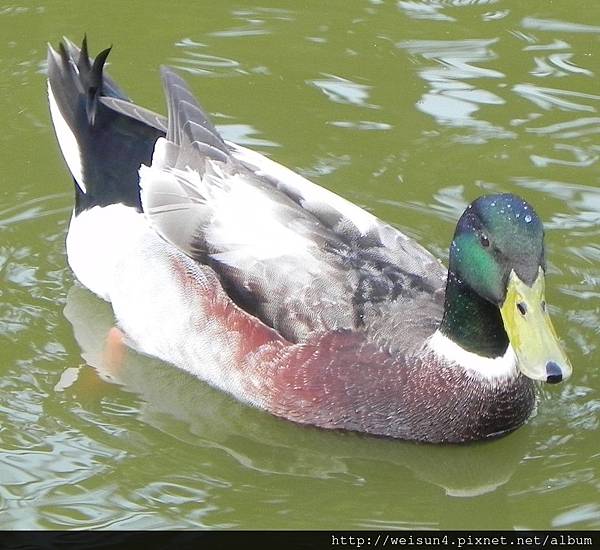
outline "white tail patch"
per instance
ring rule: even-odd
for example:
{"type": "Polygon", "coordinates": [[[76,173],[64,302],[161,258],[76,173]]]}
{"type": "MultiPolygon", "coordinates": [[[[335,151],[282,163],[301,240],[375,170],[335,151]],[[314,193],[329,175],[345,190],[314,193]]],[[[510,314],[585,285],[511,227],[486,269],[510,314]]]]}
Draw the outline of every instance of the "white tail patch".
{"type": "Polygon", "coordinates": [[[493,358],[484,357],[468,351],[437,330],[425,343],[425,350],[432,352],[437,356],[452,364],[464,369],[474,376],[487,381],[492,382],[512,377],[518,375],[516,355],[509,343],[509,345],[504,355],[493,358]]]}
{"type": "Polygon", "coordinates": [[[51,115],[57,138],[64,158],[71,173],[82,191],[86,194],[86,188],[83,177],[80,150],[76,138],[68,124],[64,118],[56,101],[49,81],[48,83],[48,93],[51,115]]]}

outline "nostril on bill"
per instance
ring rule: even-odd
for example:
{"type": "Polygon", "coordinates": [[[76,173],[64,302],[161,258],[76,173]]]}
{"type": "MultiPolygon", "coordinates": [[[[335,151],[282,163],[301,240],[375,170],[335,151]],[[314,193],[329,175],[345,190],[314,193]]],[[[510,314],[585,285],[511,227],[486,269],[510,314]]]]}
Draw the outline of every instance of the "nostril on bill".
{"type": "Polygon", "coordinates": [[[546,365],[547,383],[553,384],[561,382],[563,378],[563,373],[561,367],[556,363],[550,360],[546,365]]]}

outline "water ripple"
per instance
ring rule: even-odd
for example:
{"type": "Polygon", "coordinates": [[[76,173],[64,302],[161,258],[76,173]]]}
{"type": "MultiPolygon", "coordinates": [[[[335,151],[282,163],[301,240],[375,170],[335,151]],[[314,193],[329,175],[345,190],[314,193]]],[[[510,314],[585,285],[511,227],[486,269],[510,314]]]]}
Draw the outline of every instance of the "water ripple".
{"type": "Polygon", "coordinates": [[[71,207],[64,204],[71,200],[71,195],[67,193],[53,193],[55,194],[44,195],[32,198],[0,209],[0,228],[30,220],[38,220],[43,217],[48,216],[53,216],[58,214],[63,215],[71,211],[71,207]]]}
{"type": "Polygon", "coordinates": [[[194,42],[190,39],[184,39],[175,44],[183,49],[184,57],[175,57],[171,58],[171,63],[177,68],[195,75],[225,76],[238,76],[248,74],[248,71],[242,68],[241,63],[234,59],[214,55],[204,52],[195,50],[205,47],[203,43],[194,42]]]}
{"type": "Polygon", "coordinates": [[[279,147],[278,143],[262,138],[254,137],[261,134],[261,132],[252,126],[247,124],[237,124],[221,124],[217,125],[218,130],[224,138],[237,144],[249,147],[279,147]]]}
{"type": "Polygon", "coordinates": [[[557,54],[552,54],[546,57],[535,57],[535,61],[536,67],[531,72],[532,76],[543,77],[562,77],[571,74],[582,74],[588,76],[593,76],[592,71],[578,66],[569,60],[573,57],[573,53],[559,53],[557,54]]]}
{"type": "Polygon", "coordinates": [[[381,122],[369,121],[360,120],[362,121],[334,121],[328,122],[329,125],[337,127],[365,131],[385,131],[390,130],[394,127],[389,124],[381,122]]]}
{"type": "Polygon", "coordinates": [[[600,505],[595,502],[587,503],[572,507],[570,509],[555,516],[552,521],[552,526],[559,529],[573,528],[579,524],[584,524],[586,529],[594,528],[598,529],[600,526],[600,505]]]}
{"type": "Polygon", "coordinates": [[[506,100],[494,92],[469,82],[475,80],[504,78],[504,74],[496,69],[482,67],[481,64],[497,59],[497,55],[492,48],[499,40],[489,39],[443,40],[416,40],[400,42],[397,47],[407,50],[412,55],[436,64],[419,69],[420,76],[428,83],[430,90],[424,93],[416,105],[417,109],[434,117],[440,124],[454,126],[471,128],[475,131],[469,135],[459,136],[456,140],[466,143],[482,143],[492,139],[510,139],[515,137],[515,133],[490,122],[477,117],[479,111],[485,106],[499,106],[505,104],[506,100]]]}
{"type": "Polygon", "coordinates": [[[320,90],[333,102],[360,106],[370,108],[379,108],[378,106],[368,103],[370,92],[372,86],[358,83],[342,77],[330,74],[322,74],[327,78],[315,79],[308,82],[320,90]]]}
{"type": "Polygon", "coordinates": [[[582,148],[566,144],[553,144],[554,151],[563,151],[567,153],[567,158],[555,158],[538,155],[530,155],[530,159],[535,166],[544,167],[551,165],[558,165],[574,167],[588,167],[594,164],[600,156],[597,150],[600,151],[600,148],[594,146],[593,149],[582,148]]]}
{"type": "Polygon", "coordinates": [[[599,95],[561,89],[542,87],[531,84],[517,84],[511,89],[517,94],[546,110],[556,109],[568,111],[597,112],[596,106],[585,103],[577,102],[571,99],[576,98],[589,99],[595,101],[600,100],[599,95]]]}
{"type": "Polygon", "coordinates": [[[435,21],[445,21],[452,22],[456,20],[452,17],[443,13],[442,12],[443,6],[438,4],[417,1],[403,0],[398,1],[398,7],[403,10],[410,17],[414,19],[425,19],[435,21]]]}
{"type": "Polygon", "coordinates": [[[524,17],[521,23],[524,28],[550,32],[583,33],[591,33],[595,34],[600,33],[600,26],[591,25],[562,21],[558,20],[544,19],[533,17],[524,17]]]}
{"type": "Polygon", "coordinates": [[[582,117],[567,121],[558,123],[543,127],[534,128],[530,127],[526,129],[526,132],[541,135],[549,135],[556,139],[574,139],[596,134],[600,132],[600,117],[582,117]]]}
{"type": "MultiPolygon", "coordinates": [[[[551,50],[570,49],[571,47],[568,43],[563,40],[558,39],[554,39],[551,43],[545,44],[534,43],[527,46],[522,49],[525,51],[540,51],[551,50]]],[[[536,42],[536,38],[530,37],[529,42],[536,42]]]]}

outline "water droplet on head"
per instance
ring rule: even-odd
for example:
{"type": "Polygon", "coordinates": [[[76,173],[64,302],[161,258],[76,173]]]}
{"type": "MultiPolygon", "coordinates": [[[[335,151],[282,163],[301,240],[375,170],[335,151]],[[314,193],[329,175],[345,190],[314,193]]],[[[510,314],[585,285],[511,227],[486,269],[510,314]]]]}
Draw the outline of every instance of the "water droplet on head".
{"type": "Polygon", "coordinates": [[[524,219],[526,223],[530,223],[532,219],[532,217],[528,214],[526,215],[525,215],[524,219]]]}

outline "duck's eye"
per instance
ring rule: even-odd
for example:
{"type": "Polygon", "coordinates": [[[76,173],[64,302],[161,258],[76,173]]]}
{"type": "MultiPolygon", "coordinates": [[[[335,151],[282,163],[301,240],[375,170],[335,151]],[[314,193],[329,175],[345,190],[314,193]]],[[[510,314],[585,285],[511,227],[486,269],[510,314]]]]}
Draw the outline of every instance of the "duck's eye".
{"type": "Polygon", "coordinates": [[[480,240],[483,247],[488,247],[490,246],[490,242],[487,236],[482,234],[480,237],[480,240]]]}
{"type": "Polygon", "coordinates": [[[527,308],[526,304],[522,302],[518,302],[517,304],[517,308],[522,316],[525,316],[527,312],[527,308]]]}
{"type": "Polygon", "coordinates": [[[544,311],[545,313],[546,309],[546,304],[545,300],[541,302],[541,307],[543,312],[544,311]]]}

